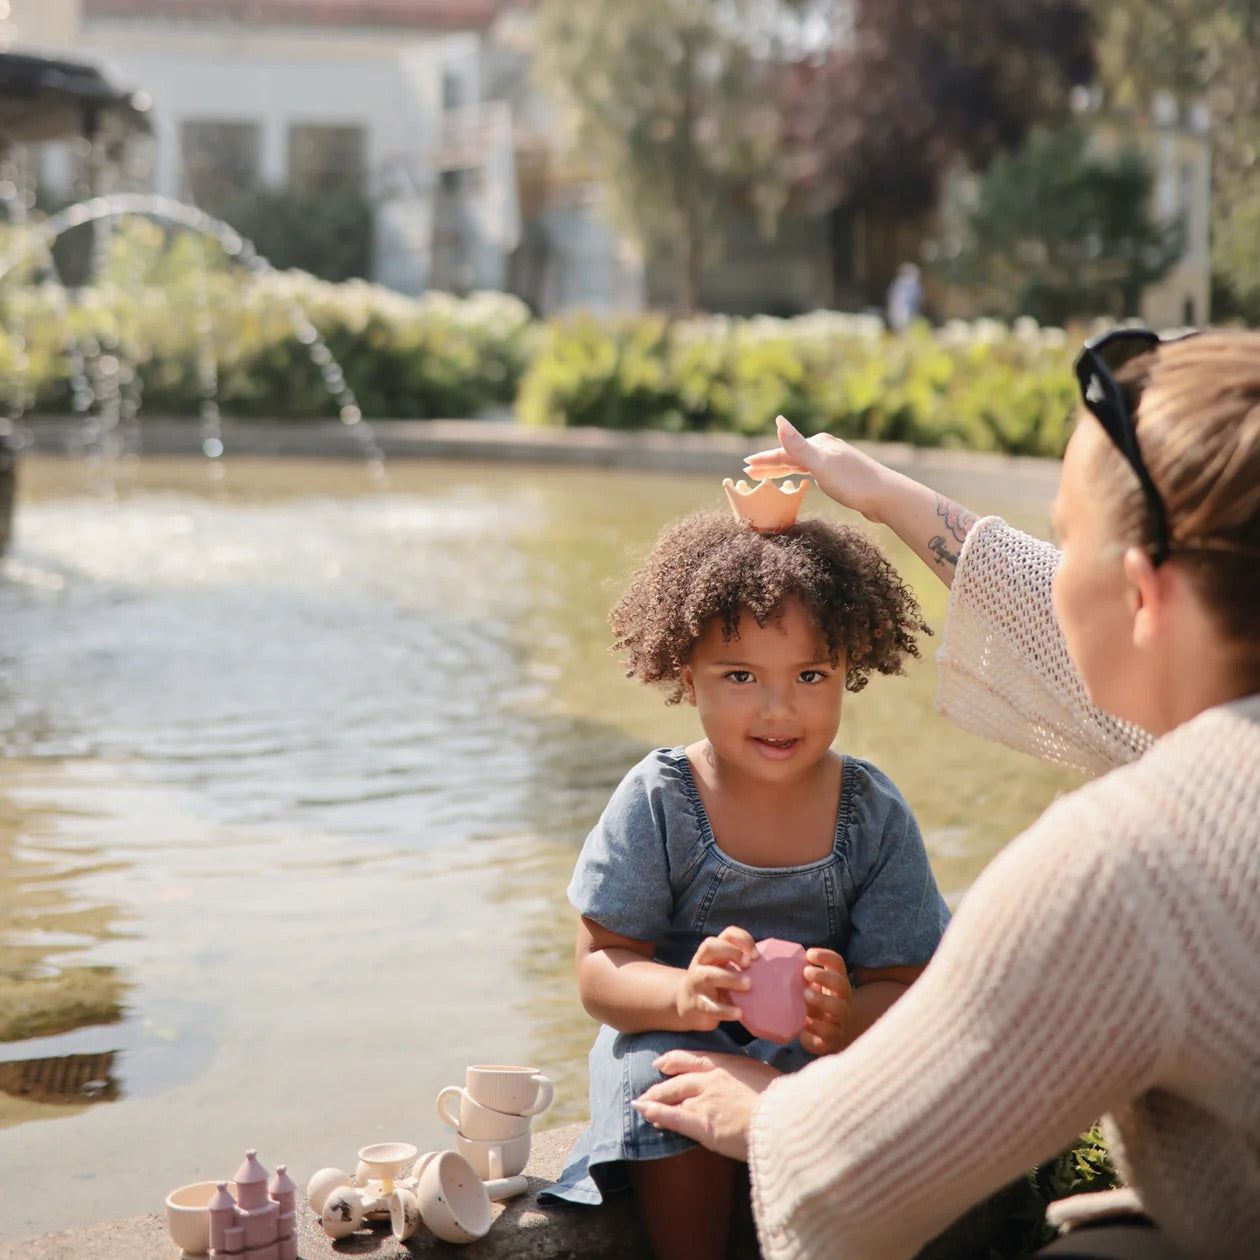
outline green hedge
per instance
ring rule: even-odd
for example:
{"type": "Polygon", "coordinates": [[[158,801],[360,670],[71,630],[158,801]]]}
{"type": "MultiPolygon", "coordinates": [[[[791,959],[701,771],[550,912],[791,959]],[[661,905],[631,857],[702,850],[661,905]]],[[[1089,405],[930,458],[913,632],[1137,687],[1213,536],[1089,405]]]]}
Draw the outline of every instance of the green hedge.
{"type": "Polygon", "coordinates": [[[1021,321],[1010,327],[991,321],[949,324],[935,331],[922,323],[901,337],[885,332],[878,318],[821,312],[791,319],[703,319],[674,324],[654,316],[608,321],[582,316],[549,324],[519,390],[518,413],[524,424],[597,426],[685,431],[732,431],[749,435],[767,432],[775,414],[784,413],[806,432],[829,431],[845,437],[1040,455],[1061,454],[1076,398],[1067,333],[1021,321]]]}
{"type": "MultiPolygon", "coordinates": [[[[226,261],[217,245],[140,220],[128,220],[104,240],[95,285],[70,293],[33,265],[11,269],[0,286],[0,384],[15,411],[65,412],[89,397],[74,369],[81,362],[96,393],[119,385],[150,414],[194,414],[211,391],[224,415],[312,418],[338,414],[323,374],[337,369],[311,363],[317,329],[366,418],[460,417],[514,404],[523,424],[765,434],[781,412],[807,432],[827,430],[847,437],[1051,456],[1061,453],[1075,401],[1070,354],[1080,338],[1026,321],[917,326],[902,336],[887,333],[877,318],[822,312],[791,319],[710,317],[678,322],[656,315],[600,319],[587,315],[538,323],[519,300],[502,294],[408,298],[362,281],[328,284],[301,272],[259,273],[226,261]]],[[[3,244],[10,253],[22,245],[18,230],[9,228],[3,244]]]]}
{"type": "MultiPolygon", "coordinates": [[[[300,271],[259,273],[227,262],[218,246],[183,232],[169,233],[149,222],[130,220],[107,241],[103,266],[93,286],[70,293],[33,265],[12,270],[0,286],[0,387],[24,409],[57,413],[73,408],[75,360],[85,359],[89,377],[100,377],[102,359],[118,361],[126,388],[138,386],[143,409],[150,414],[195,414],[210,389],[224,414],[308,419],[337,414],[338,404],[324,377],[336,368],[311,361],[321,353],[312,330],[322,339],[367,418],[465,416],[493,406],[510,406],[537,339],[537,328],[524,302],[493,292],[458,300],[440,292],[413,299],[360,280],[329,284],[300,271]]],[[[17,250],[21,243],[10,229],[8,247],[17,250]]]]}

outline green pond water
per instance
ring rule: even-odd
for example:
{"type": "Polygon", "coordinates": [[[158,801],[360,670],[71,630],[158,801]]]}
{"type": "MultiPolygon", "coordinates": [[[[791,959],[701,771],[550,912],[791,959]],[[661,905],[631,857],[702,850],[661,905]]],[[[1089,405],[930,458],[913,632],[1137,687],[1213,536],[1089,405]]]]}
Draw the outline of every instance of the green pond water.
{"type": "MultiPolygon", "coordinates": [[[[719,477],[394,461],[384,490],[357,463],[234,459],[220,481],[207,461],[151,459],[109,468],[33,455],[24,461],[15,542],[0,571],[0,1167],[23,1170],[23,1192],[0,1220],[0,1239],[155,1210],[176,1184],[230,1175],[251,1145],[269,1167],[284,1161],[299,1182],[324,1164],[352,1168],[358,1146],[385,1138],[448,1146],[433,1098],[471,1062],[532,1062],[557,1081],[557,1103],[542,1123],[579,1119],[585,1108],[585,1053],[594,1030],[574,996],[571,953],[574,918],[563,893],[579,845],[622,773],[650,747],[694,738],[695,714],[627,681],[607,648],[605,614],[628,570],[666,520],[721,501],[719,477]]],[[[1075,779],[958,732],[933,714],[935,639],[905,678],[879,679],[847,701],[839,746],[885,767],[917,810],[942,889],[955,902],[994,852],[1075,779]]],[[[1045,500],[999,478],[969,503],[1044,530],[1045,500]]],[[[882,530],[875,532],[916,587],[933,627],[942,627],[947,591],[882,530]]],[[[845,515],[816,496],[809,509],[845,515]]]]}

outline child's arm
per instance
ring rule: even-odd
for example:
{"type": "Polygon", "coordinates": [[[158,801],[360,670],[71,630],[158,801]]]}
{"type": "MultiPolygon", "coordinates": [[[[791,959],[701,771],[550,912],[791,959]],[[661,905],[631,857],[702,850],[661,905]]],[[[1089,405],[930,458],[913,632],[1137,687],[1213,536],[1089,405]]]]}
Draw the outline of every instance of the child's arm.
{"type": "Polygon", "coordinates": [[[621,936],[583,915],[578,929],[576,955],[578,986],[584,1008],[594,1018],[621,1032],[672,1031],[710,1031],[724,1020],[739,1019],[740,1011],[727,1000],[727,989],[747,990],[749,981],[743,974],[726,969],[727,962],[742,968],[757,955],[751,935],[738,927],[728,927],[718,936],[704,939],[686,970],[655,962],[655,943],[621,936]]]}
{"type": "Polygon", "coordinates": [[[854,967],[854,985],[850,984],[843,958],[832,950],[816,947],[807,951],[806,986],[807,1021],[799,1039],[805,1049],[818,1056],[835,1053],[847,1047],[900,998],[923,970],[924,966],[895,966],[880,968],[854,967]]]}
{"type": "Polygon", "coordinates": [[[855,984],[849,1021],[845,1027],[842,1048],[852,1043],[896,1002],[925,969],[925,964],[916,966],[896,966],[880,968],[854,968],[855,984]]]}

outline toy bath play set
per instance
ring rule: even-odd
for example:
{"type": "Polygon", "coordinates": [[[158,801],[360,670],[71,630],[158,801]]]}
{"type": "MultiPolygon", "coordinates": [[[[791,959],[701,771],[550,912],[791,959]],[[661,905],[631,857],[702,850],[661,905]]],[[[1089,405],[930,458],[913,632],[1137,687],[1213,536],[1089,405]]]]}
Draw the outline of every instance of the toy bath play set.
{"type": "MultiPolygon", "coordinates": [[[[337,1168],[319,1169],[307,1182],[307,1201],[325,1233],[335,1239],[346,1238],[365,1226],[387,1223],[394,1237],[404,1242],[423,1228],[449,1243],[470,1243],[488,1234],[493,1220],[492,1203],[525,1192],[528,1182],[521,1174],[529,1157],[533,1117],[551,1105],[555,1091],[549,1079],[531,1066],[479,1065],[467,1067],[464,1086],[447,1086],[438,1097],[438,1115],[455,1130],[458,1149],[421,1153],[407,1142],[380,1142],[360,1148],[353,1176],[337,1168]]],[[[232,1181],[204,1181],[182,1186],[166,1196],[168,1232],[187,1260],[297,1260],[296,1187],[281,1164],[271,1178],[251,1149],[232,1181]]]]}
{"type": "MultiPolygon", "coordinates": [[[[363,1228],[386,1223],[395,1238],[403,1243],[423,1229],[450,1243],[470,1243],[487,1235],[493,1222],[492,1202],[522,1194],[529,1184],[522,1174],[529,1157],[533,1118],[551,1106],[555,1090],[549,1078],[530,1066],[476,1065],[466,1068],[464,1084],[447,1086],[436,1097],[437,1116],[455,1131],[456,1149],[420,1153],[415,1145],[399,1141],[362,1146],[353,1175],[334,1167],[317,1170],[307,1182],[307,1201],[325,1233],[335,1239],[347,1238],[363,1228]]],[[[168,1232],[187,1260],[297,1260],[296,1187],[281,1164],[271,1177],[250,1149],[232,1181],[202,1181],[179,1187],[166,1197],[168,1232]]],[[[805,1022],[805,951],[799,944],[768,938],[757,943],[758,957],[746,969],[753,986],[735,995],[743,1022],[755,1035],[786,1043],[797,1035],[805,1022]]]]}

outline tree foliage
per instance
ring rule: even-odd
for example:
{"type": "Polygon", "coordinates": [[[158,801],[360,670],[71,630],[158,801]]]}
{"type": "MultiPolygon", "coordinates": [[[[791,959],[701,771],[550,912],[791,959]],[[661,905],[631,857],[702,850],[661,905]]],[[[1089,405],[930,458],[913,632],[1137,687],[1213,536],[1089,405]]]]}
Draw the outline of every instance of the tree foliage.
{"type": "Polygon", "coordinates": [[[371,275],[373,216],[372,204],[364,193],[351,189],[333,188],[315,191],[254,185],[237,188],[224,187],[204,202],[204,209],[225,221],[253,242],[258,252],[280,271],[295,268],[333,282],[371,275]]]}
{"type": "Polygon", "coordinates": [[[781,187],[778,113],[766,90],[766,66],[748,33],[759,28],[761,4],[748,0],[542,0],[535,17],[536,65],[539,84],[569,110],[578,145],[597,165],[610,191],[613,208],[623,227],[645,248],[661,252],[675,264],[677,307],[687,313],[697,305],[700,268],[715,244],[718,208],[737,189],[749,190],[764,213],[772,215],[781,187]]]}
{"type": "Polygon", "coordinates": [[[998,153],[1016,148],[1033,125],[1064,114],[1072,85],[1088,82],[1094,70],[1093,21],[1088,4],[1074,0],[850,0],[848,24],[837,23],[830,46],[805,58],[787,85],[798,146],[813,155],[811,177],[827,186],[828,201],[899,217],[913,217],[935,206],[946,170],[959,158],[973,169],[981,169],[998,153]]]}
{"type": "Polygon", "coordinates": [[[965,210],[960,254],[941,268],[947,276],[978,291],[989,313],[1007,316],[1026,314],[1047,325],[1104,313],[1117,318],[1136,314],[1142,290],[1165,274],[1182,251],[1181,226],[1157,221],[1151,210],[1152,174],[1142,153],[1132,146],[1105,157],[1090,151],[1088,134],[1076,119],[1053,128],[1035,127],[1020,150],[997,157],[977,185],[975,198],[965,210]]]}
{"type": "Polygon", "coordinates": [[[1218,296],[1226,301],[1222,314],[1239,314],[1260,323],[1260,74],[1260,0],[1101,0],[1100,76],[1112,100],[1121,106],[1147,107],[1156,91],[1168,91],[1183,106],[1200,101],[1207,106],[1211,121],[1212,165],[1212,263],[1218,296]]]}

